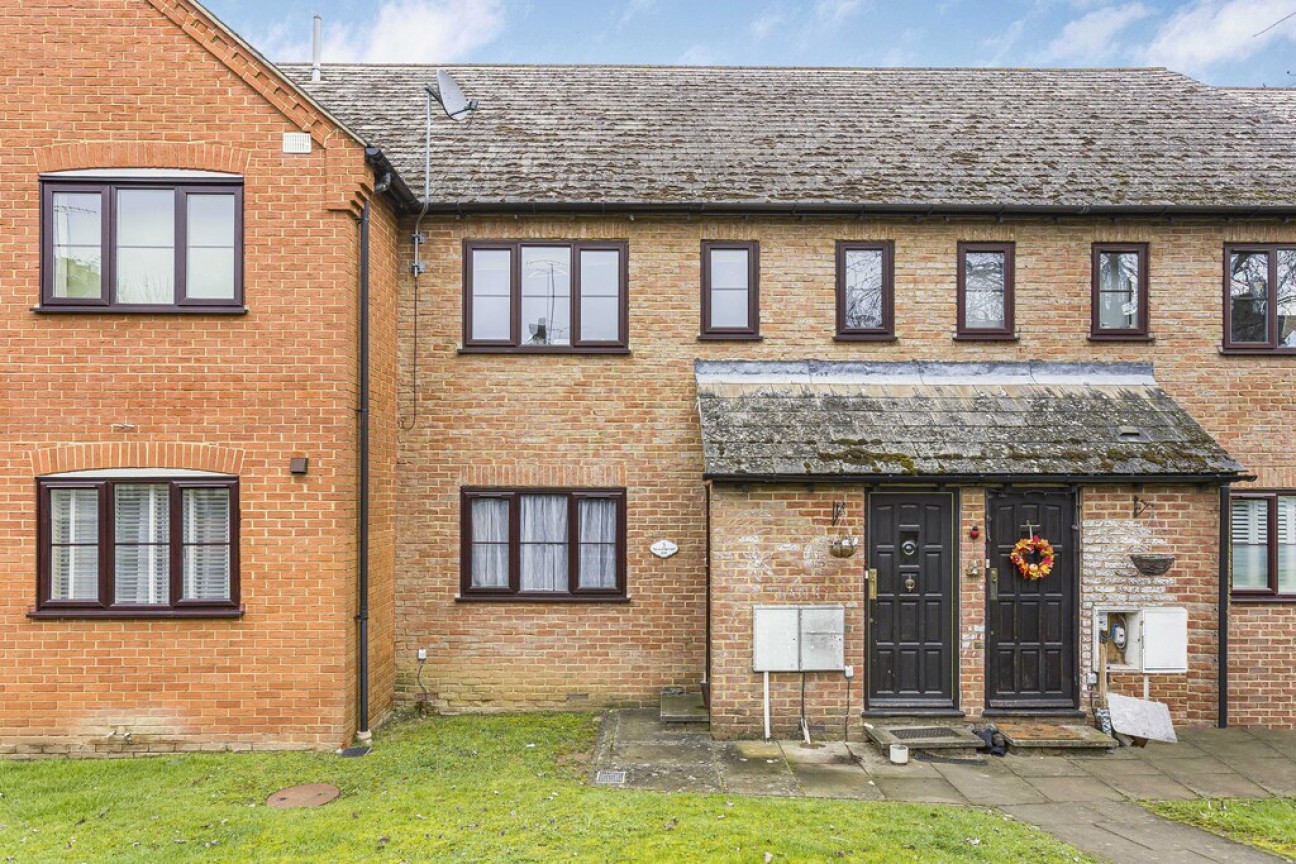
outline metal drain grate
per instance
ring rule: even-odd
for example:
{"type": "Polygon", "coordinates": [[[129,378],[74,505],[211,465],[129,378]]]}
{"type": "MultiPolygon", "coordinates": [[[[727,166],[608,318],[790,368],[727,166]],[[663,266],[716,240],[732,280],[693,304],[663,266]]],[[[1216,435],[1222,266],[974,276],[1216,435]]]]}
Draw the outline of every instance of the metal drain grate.
{"type": "Polygon", "coordinates": [[[595,776],[595,783],[601,785],[623,785],[626,780],[626,771],[622,770],[598,770],[595,776]]]}
{"type": "Polygon", "coordinates": [[[923,739],[931,740],[952,739],[961,739],[962,737],[957,730],[947,727],[933,726],[931,727],[911,727],[893,728],[886,731],[896,739],[904,741],[923,739]]]}

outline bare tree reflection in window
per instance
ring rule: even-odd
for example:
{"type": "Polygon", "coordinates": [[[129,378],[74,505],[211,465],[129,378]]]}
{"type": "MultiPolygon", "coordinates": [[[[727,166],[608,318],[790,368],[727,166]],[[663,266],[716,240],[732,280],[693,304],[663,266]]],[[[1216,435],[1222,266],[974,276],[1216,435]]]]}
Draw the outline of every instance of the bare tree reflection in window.
{"type": "Polygon", "coordinates": [[[1264,343],[1268,341],[1269,254],[1264,252],[1234,253],[1230,258],[1231,341],[1241,343],[1264,343]]]}
{"type": "Polygon", "coordinates": [[[1003,329],[1005,325],[1005,255],[1001,252],[986,252],[970,251],[965,254],[965,326],[970,329],[1003,329]]]}
{"type": "Polygon", "coordinates": [[[845,275],[845,327],[850,330],[869,330],[881,329],[883,325],[883,254],[881,250],[870,249],[866,250],[850,250],[846,252],[845,275]]]}
{"type": "Polygon", "coordinates": [[[524,246],[521,251],[522,307],[523,341],[527,345],[570,345],[571,333],[571,264],[572,252],[570,247],[540,247],[524,246]]]}
{"type": "Polygon", "coordinates": [[[1277,252],[1277,284],[1276,301],[1278,320],[1278,343],[1280,347],[1296,347],[1296,249],[1282,249],[1277,252]]]}
{"type": "Polygon", "coordinates": [[[1098,320],[1100,330],[1133,330],[1139,328],[1139,285],[1140,281],[1139,264],[1140,257],[1136,252],[1115,251],[1099,253],[1099,292],[1100,304],[1098,320]]]}

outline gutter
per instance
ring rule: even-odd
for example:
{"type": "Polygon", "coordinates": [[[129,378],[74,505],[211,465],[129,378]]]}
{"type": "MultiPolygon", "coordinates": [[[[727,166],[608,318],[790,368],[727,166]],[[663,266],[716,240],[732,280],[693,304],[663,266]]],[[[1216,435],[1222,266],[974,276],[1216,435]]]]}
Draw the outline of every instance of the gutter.
{"type": "Polygon", "coordinates": [[[369,506],[370,454],[369,299],[370,211],[370,202],[365,200],[360,221],[358,348],[358,379],[359,403],[357,408],[358,428],[359,497],[358,504],[358,610],[357,614],[358,688],[357,739],[366,745],[372,738],[369,728],[368,634],[369,614],[369,506]]]}
{"type": "Polygon", "coordinates": [[[374,170],[376,176],[380,178],[384,175],[390,175],[390,184],[387,191],[401,211],[418,209],[422,203],[416,194],[410,189],[381,148],[374,146],[366,146],[365,151],[366,160],[374,170]]]}
{"type": "Polygon", "coordinates": [[[1218,695],[1217,726],[1222,729],[1228,727],[1229,689],[1229,636],[1230,573],[1228,552],[1231,539],[1231,515],[1230,488],[1228,484],[1220,486],[1219,555],[1218,638],[1218,695]]]}
{"type": "Polygon", "coordinates": [[[1220,485],[1224,488],[1235,482],[1254,482],[1256,476],[1233,473],[1107,475],[1061,474],[886,474],[730,474],[705,472],[702,479],[717,482],[740,483],[860,483],[868,485],[890,484],[929,485],[963,484],[968,485],[1005,484],[1083,484],[1182,483],[1220,485]]]}

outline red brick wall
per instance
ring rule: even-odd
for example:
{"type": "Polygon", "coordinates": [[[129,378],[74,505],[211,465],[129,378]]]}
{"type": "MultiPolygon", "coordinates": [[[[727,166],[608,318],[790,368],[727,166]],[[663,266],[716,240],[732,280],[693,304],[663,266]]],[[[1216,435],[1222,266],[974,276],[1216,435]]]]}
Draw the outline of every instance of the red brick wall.
{"type": "MultiPolygon", "coordinates": [[[[428,272],[420,284],[419,427],[401,434],[397,678],[401,698],[412,699],[416,648],[431,649],[424,680],[437,703],[450,710],[569,704],[569,698],[603,702],[648,701],[662,685],[696,683],[704,664],[704,504],[692,360],[723,359],[1146,361],[1169,392],[1267,486],[1296,487],[1296,472],[1287,459],[1296,422],[1296,366],[1283,358],[1220,356],[1222,244],[1296,240],[1296,230],[1273,221],[1041,220],[697,219],[521,216],[426,220],[428,272]],[[630,507],[629,607],[540,607],[458,603],[458,487],[534,481],[556,485],[601,482],[628,486],[630,507]],[[630,356],[524,356],[460,354],[463,239],[623,239],[629,241],[630,356]],[[834,343],[834,241],[889,238],[896,241],[897,343],[834,343]],[[699,242],[705,238],[761,241],[761,342],[699,343],[699,242]],[[956,248],[959,240],[1016,240],[1018,342],[954,343],[956,248]],[[1150,242],[1152,343],[1089,343],[1091,242],[1150,242]],[[681,554],[662,563],[648,555],[645,547],[662,536],[678,542],[681,554]]],[[[1162,515],[1184,510],[1183,529],[1157,529],[1194,564],[1171,572],[1195,580],[1213,580],[1216,537],[1213,491],[1167,491],[1162,515]]],[[[979,583],[961,577],[961,702],[978,707],[985,687],[972,610],[981,608],[979,583]]],[[[401,286],[401,414],[409,423],[413,366],[411,286],[401,286]]],[[[1200,687],[1165,693],[1187,721],[1209,720],[1215,707],[1203,654],[1200,687]]],[[[1210,592],[1194,581],[1182,589],[1192,602],[1197,651],[1209,651],[1210,592]]],[[[980,492],[963,494],[961,571],[975,552],[965,532],[985,520],[980,492]]],[[[1113,513],[1128,504],[1128,489],[1112,500],[1113,513]]],[[[1256,617],[1283,612],[1267,606],[1253,611],[1256,617]]],[[[716,633],[732,624],[717,617],[716,633]]],[[[1102,512],[1103,493],[1090,502],[1102,512]]]]}
{"type": "MultiPolygon", "coordinates": [[[[0,8],[0,82],[10,106],[0,148],[0,333],[5,396],[0,405],[0,529],[10,541],[0,553],[0,735],[0,750],[149,751],[203,747],[336,746],[347,738],[354,715],[355,448],[357,196],[366,180],[362,148],[290,92],[233,41],[177,0],[98,0],[73,7],[57,0],[34,0],[0,8]],[[241,477],[242,593],[247,612],[242,620],[52,621],[26,618],[35,601],[35,476],[42,471],[122,467],[231,469],[241,477]],[[220,170],[244,175],[246,316],[138,315],[41,315],[30,310],[39,300],[39,172],[67,169],[143,167],[220,170]],[[312,155],[282,155],[281,133],[306,129],[314,138],[312,155]],[[310,456],[310,475],[296,478],[287,471],[290,456],[310,456]],[[131,744],[105,737],[112,731],[131,732],[131,744]]],[[[389,490],[379,496],[376,562],[377,637],[390,643],[393,499],[389,490]]],[[[388,490],[394,457],[392,356],[377,354],[376,393],[385,413],[376,444],[388,490]]],[[[376,712],[385,711],[391,672],[390,650],[375,654],[376,712]]],[[[388,342],[395,327],[388,313],[376,316],[388,342]]],[[[395,227],[385,218],[381,240],[390,251],[395,227]]]]}
{"type": "Polygon", "coordinates": [[[1296,627],[1296,605],[1276,606],[1233,604],[1230,612],[1229,683],[1230,725],[1296,729],[1296,627]]]}

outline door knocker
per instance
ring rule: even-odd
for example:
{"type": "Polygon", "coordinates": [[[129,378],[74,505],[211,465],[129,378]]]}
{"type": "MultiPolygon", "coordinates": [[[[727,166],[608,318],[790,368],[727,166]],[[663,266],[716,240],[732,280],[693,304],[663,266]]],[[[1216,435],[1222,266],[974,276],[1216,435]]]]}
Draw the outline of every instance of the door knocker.
{"type": "Polygon", "coordinates": [[[916,586],[916,582],[912,576],[907,576],[904,582],[905,587],[908,592],[913,592],[916,586]]]}
{"type": "Polygon", "coordinates": [[[915,555],[918,549],[917,543],[911,539],[909,540],[905,540],[901,545],[901,551],[905,557],[911,557],[915,555]]]}

